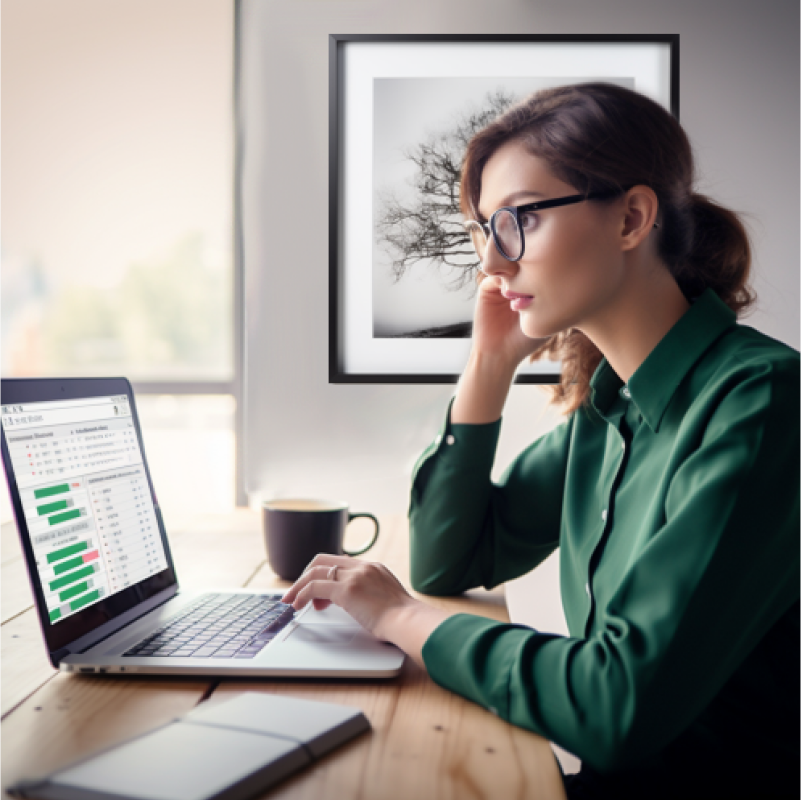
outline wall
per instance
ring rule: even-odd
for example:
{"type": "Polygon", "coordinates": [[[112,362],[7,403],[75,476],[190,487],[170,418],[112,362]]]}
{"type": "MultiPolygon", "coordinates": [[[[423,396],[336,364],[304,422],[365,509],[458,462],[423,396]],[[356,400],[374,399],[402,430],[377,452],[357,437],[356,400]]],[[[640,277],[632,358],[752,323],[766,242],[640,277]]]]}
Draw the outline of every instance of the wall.
{"type": "MultiPolygon", "coordinates": [[[[670,3],[639,0],[408,0],[402,4],[388,0],[242,0],[244,188],[244,242],[246,302],[247,481],[251,497],[297,494],[345,497],[355,506],[381,512],[406,510],[410,470],[418,454],[433,436],[454,388],[450,386],[329,385],[328,376],[328,35],[332,33],[680,33],[681,120],[695,145],[702,189],[730,207],[751,215],[759,306],[749,323],[798,348],[799,339],[799,8],[796,1],[674,0],[670,3]]],[[[523,386],[513,388],[506,414],[497,466],[502,466],[535,435],[555,423],[541,389],[523,386]]]]}

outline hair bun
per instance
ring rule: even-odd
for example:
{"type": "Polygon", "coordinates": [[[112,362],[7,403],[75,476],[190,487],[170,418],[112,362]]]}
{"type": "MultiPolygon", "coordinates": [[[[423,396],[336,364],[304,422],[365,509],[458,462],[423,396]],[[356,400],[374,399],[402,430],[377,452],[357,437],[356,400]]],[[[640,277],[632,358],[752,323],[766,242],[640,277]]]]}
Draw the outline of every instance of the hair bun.
{"type": "Polygon", "coordinates": [[[690,196],[693,227],[692,243],[687,258],[687,266],[676,276],[680,286],[687,296],[699,295],[706,287],[712,288],[727,305],[738,313],[754,302],[755,295],[748,285],[751,261],[751,250],[748,234],[739,216],[701,193],[691,192],[690,196]]]}

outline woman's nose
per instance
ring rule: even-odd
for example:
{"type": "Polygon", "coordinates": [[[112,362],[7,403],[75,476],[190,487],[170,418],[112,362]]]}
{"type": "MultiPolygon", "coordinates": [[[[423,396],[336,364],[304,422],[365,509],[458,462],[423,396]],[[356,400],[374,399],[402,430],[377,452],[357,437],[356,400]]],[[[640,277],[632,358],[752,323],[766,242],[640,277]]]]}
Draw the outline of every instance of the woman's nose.
{"type": "Polygon", "coordinates": [[[514,273],[518,267],[516,262],[510,261],[503,256],[499,252],[493,235],[487,243],[481,263],[480,270],[487,275],[491,276],[500,275],[508,275],[514,273]]]}

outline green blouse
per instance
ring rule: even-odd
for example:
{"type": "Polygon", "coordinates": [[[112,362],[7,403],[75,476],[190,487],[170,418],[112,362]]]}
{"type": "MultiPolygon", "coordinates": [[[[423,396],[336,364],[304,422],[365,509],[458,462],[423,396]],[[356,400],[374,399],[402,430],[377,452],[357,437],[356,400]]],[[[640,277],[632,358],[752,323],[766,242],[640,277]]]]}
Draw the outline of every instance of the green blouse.
{"type": "Polygon", "coordinates": [[[456,614],[438,626],[423,646],[423,661],[435,682],[484,706],[510,722],[548,737],[601,773],[634,773],[656,780],[691,780],[695,770],[725,769],[741,759],[771,759],[759,767],[771,773],[787,764],[797,782],[799,755],[799,353],[743,324],[710,289],[697,299],[624,385],[604,359],[591,379],[591,401],[521,453],[497,484],[489,479],[501,422],[473,426],[447,422],[415,466],[410,505],[412,586],[429,595],[451,595],[479,586],[490,588],[527,573],[560,546],[561,595],[570,636],[564,637],[466,614],[456,614]]]}

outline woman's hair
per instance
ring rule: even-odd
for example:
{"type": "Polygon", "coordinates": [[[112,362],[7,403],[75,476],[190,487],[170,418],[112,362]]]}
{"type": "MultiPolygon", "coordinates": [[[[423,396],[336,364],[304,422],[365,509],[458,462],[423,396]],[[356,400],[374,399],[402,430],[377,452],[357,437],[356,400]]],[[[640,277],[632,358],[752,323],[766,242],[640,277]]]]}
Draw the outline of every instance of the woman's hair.
{"type": "MultiPolygon", "coordinates": [[[[513,140],[522,142],[529,152],[544,161],[554,175],[583,194],[603,190],[625,190],[638,184],[651,187],[658,198],[658,254],[690,301],[709,287],[737,314],[752,304],[756,296],[748,284],[751,256],[748,235],[738,215],[693,191],[695,173],[691,145],[679,122],[657,102],[631,90],[607,83],[586,83],[541,90],[506,111],[473,137],[468,145],[462,167],[460,202],[464,215],[478,220],[482,170],[490,157],[501,145],[513,140]]],[[[532,355],[532,360],[546,356],[562,361],[561,383],[553,388],[554,398],[568,414],[583,405],[589,393],[589,381],[603,355],[583,333],[572,328],[553,335],[532,355]]]]}

